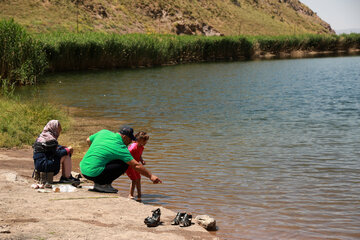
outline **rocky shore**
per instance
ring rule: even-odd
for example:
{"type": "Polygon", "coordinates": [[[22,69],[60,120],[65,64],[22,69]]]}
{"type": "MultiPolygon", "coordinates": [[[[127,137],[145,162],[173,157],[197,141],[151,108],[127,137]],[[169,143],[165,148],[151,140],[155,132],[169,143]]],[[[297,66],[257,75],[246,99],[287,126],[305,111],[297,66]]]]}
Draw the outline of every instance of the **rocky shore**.
{"type": "Polygon", "coordinates": [[[33,168],[32,151],[29,149],[9,150],[0,149],[0,239],[152,239],[156,240],[177,239],[219,239],[196,224],[183,228],[170,224],[176,213],[161,206],[161,225],[154,228],[148,228],[144,223],[144,218],[151,215],[151,211],[159,207],[157,206],[145,205],[136,201],[121,197],[117,194],[107,194],[88,191],[87,187],[79,188],[74,192],[56,192],[49,190],[49,192],[39,192],[29,186],[34,182],[31,176],[33,168]]]}

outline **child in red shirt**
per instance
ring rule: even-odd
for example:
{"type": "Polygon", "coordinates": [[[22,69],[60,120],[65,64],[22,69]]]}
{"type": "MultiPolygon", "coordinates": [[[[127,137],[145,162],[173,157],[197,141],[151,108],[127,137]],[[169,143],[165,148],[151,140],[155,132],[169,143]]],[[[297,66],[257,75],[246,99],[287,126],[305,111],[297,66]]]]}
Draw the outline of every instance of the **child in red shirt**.
{"type": "MultiPolygon", "coordinates": [[[[144,148],[149,138],[149,137],[146,132],[141,131],[136,134],[135,133],[136,141],[129,145],[128,148],[131,154],[135,160],[145,165],[145,161],[143,160],[142,155],[144,148]]],[[[141,197],[141,178],[140,174],[130,167],[129,166],[126,172],[126,173],[132,182],[131,181],[130,187],[129,198],[134,198],[134,192],[136,186],[139,200],[141,197]]]]}

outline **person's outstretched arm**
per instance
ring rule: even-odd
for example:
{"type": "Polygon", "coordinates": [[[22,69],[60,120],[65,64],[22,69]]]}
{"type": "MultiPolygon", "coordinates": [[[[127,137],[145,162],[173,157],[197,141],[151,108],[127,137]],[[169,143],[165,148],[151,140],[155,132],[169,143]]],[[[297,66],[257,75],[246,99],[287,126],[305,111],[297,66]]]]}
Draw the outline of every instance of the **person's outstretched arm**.
{"type": "Polygon", "coordinates": [[[161,183],[163,182],[158,178],[158,177],[154,175],[141,164],[134,159],[126,163],[136,171],[142,175],[149,178],[154,184],[161,183]]]}

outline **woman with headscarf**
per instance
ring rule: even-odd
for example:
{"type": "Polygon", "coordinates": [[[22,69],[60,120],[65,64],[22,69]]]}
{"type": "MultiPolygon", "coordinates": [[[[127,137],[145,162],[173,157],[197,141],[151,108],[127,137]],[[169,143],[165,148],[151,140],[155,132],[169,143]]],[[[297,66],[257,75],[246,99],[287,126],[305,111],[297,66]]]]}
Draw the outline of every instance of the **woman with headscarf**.
{"type": "Polygon", "coordinates": [[[59,120],[52,120],[47,123],[42,132],[36,140],[33,146],[34,150],[34,156],[33,154],[34,164],[35,170],[38,172],[53,173],[54,176],[59,173],[61,164],[62,168],[62,175],[59,182],[66,183],[72,183],[79,180],[72,177],[71,172],[72,167],[71,156],[73,152],[73,148],[71,146],[67,147],[62,146],[58,144],[57,140],[62,130],[59,120]]]}

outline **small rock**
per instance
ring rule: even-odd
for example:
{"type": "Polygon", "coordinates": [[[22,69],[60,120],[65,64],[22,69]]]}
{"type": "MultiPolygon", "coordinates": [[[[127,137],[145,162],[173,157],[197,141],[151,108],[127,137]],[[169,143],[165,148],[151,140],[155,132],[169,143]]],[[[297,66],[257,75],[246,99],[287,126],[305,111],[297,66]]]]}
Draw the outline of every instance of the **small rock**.
{"type": "Polygon", "coordinates": [[[204,228],[209,231],[215,231],[216,229],[216,220],[207,215],[198,215],[197,217],[196,215],[195,222],[197,223],[204,228]]]}

